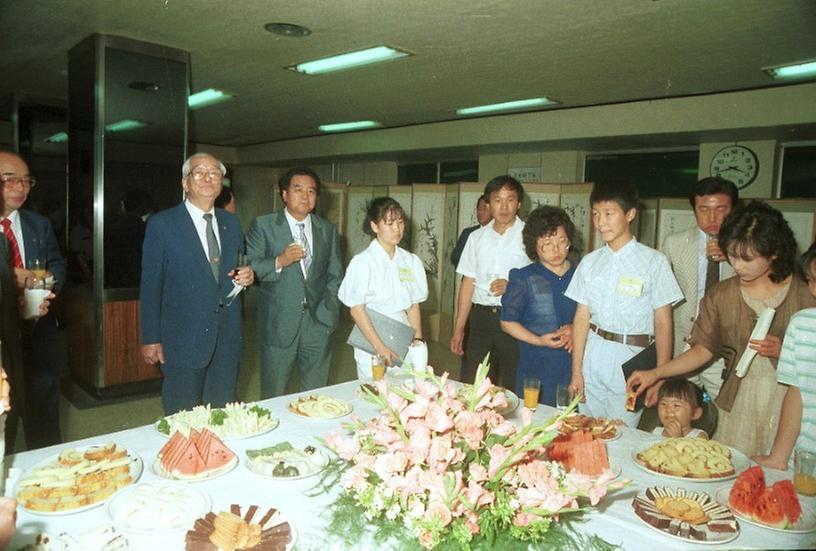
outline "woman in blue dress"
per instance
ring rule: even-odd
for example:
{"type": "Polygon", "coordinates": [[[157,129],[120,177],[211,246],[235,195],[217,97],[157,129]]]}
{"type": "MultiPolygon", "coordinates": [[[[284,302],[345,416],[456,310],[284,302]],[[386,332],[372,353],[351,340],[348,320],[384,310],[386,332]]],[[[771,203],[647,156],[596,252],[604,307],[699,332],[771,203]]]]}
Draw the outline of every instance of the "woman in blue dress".
{"type": "Polygon", "coordinates": [[[576,228],[565,211],[557,207],[541,206],[532,211],[525,222],[523,240],[526,252],[533,262],[524,268],[511,270],[505,294],[502,299],[501,324],[503,330],[519,341],[520,350],[515,392],[521,397],[524,378],[535,377],[541,380],[540,403],[556,406],[556,386],[569,384],[571,377],[572,323],[577,304],[564,295],[576,268],[567,257],[576,228]]]}

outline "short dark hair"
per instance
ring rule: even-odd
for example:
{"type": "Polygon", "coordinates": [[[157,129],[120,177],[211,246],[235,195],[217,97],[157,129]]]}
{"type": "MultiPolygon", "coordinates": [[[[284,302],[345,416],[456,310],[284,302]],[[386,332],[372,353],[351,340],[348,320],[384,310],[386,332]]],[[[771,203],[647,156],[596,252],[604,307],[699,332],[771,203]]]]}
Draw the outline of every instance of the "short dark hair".
{"type": "Polygon", "coordinates": [[[808,249],[800,258],[800,265],[805,279],[808,280],[816,276],[816,273],[812,273],[811,267],[814,261],[816,261],[816,242],[814,242],[808,249]]]}
{"type": "Polygon", "coordinates": [[[488,197],[484,195],[480,195],[477,200],[476,205],[477,210],[478,208],[480,203],[485,202],[485,203],[489,203],[489,197],[488,197]]]}
{"type": "Polygon", "coordinates": [[[679,377],[667,378],[659,390],[658,399],[667,398],[677,398],[688,402],[691,406],[692,410],[703,407],[703,393],[700,387],[687,379],[679,377]]]}
{"type": "Polygon", "coordinates": [[[624,180],[615,180],[611,181],[603,181],[594,183],[590,196],[590,206],[600,202],[609,201],[617,203],[625,213],[633,209],[638,209],[639,205],[639,193],[637,188],[632,182],[624,180]]]}
{"type": "Polygon", "coordinates": [[[489,204],[491,194],[497,192],[506,187],[516,192],[519,204],[523,201],[524,191],[522,184],[515,178],[509,175],[502,175],[496,177],[489,181],[484,190],[483,196],[489,204]]]}
{"type": "Polygon", "coordinates": [[[300,167],[295,167],[289,170],[281,176],[278,184],[281,197],[283,197],[283,192],[288,191],[293,177],[299,175],[308,176],[312,178],[316,185],[316,192],[319,197],[321,186],[321,180],[317,173],[308,167],[298,166],[300,167]]]}
{"type": "Polygon", "coordinates": [[[538,260],[537,247],[537,242],[540,237],[548,236],[553,234],[557,231],[558,227],[563,227],[570,241],[572,241],[575,233],[575,227],[568,214],[562,208],[551,206],[539,206],[532,211],[527,217],[522,234],[525,251],[529,258],[534,261],[538,260]]]}
{"type": "Polygon", "coordinates": [[[739,193],[737,188],[734,183],[721,177],[717,176],[704,178],[698,181],[692,188],[689,193],[689,201],[692,207],[695,207],[696,197],[707,195],[720,194],[724,194],[729,196],[731,200],[731,207],[736,207],[739,197],[739,193]]]}
{"type": "Polygon", "coordinates": [[[222,186],[222,189],[219,195],[214,202],[214,206],[218,208],[223,208],[229,203],[230,203],[233,197],[233,193],[230,187],[222,186]]]}
{"type": "Polygon", "coordinates": [[[372,237],[376,235],[371,228],[371,222],[376,224],[390,216],[396,218],[401,218],[404,220],[407,218],[405,213],[398,201],[390,197],[385,196],[373,199],[368,207],[362,229],[368,235],[372,237]]]}
{"type": "Polygon", "coordinates": [[[760,256],[771,259],[771,271],[770,278],[772,282],[779,283],[792,274],[796,267],[797,244],[793,233],[780,211],[761,201],[753,200],[745,206],[732,211],[722,224],[718,238],[720,248],[729,256],[748,257],[750,249],[760,256]]]}

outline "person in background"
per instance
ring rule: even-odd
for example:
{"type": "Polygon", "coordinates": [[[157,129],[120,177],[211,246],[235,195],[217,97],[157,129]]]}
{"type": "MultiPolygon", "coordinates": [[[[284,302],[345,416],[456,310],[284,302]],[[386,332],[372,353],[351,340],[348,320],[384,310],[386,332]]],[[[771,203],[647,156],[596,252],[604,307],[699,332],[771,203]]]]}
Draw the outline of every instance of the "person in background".
{"type": "Polygon", "coordinates": [[[490,212],[489,200],[483,195],[478,198],[476,206],[476,217],[478,224],[464,228],[459,236],[451,255],[451,261],[455,268],[457,268],[466,243],[471,233],[489,223],[492,218],[490,212]]]}
{"type": "Polygon", "coordinates": [[[557,385],[568,386],[571,377],[572,322],[577,304],[564,295],[576,269],[568,257],[575,230],[574,224],[563,209],[550,206],[540,206],[532,211],[526,220],[523,232],[523,242],[528,256],[533,262],[526,267],[510,270],[506,293],[502,297],[501,328],[519,342],[519,357],[515,391],[521,397],[524,378],[533,377],[541,380],[539,402],[555,407],[557,385]]]}
{"type": "Polygon", "coordinates": [[[257,326],[261,365],[261,399],[284,394],[294,366],[298,364],[299,390],[304,391],[326,386],[331,360],[330,340],[339,320],[339,302],[337,293],[342,277],[342,263],[339,237],[335,225],[313,213],[320,191],[320,177],[308,167],[297,167],[286,172],[279,181],[279,190],[285,207],[279,211],[256,218],[252,223],[247,234],[247,253],[260,284],[257,326]]]}
{"type": "Polygon", "coordinates": [[[721,355],[726,362],[726,378],[715,401],[718,411],[718,423],[713,438],[750,456],[768,453],[779,420],[778,416],[786,388],[777,382],[776,365],[781,351],[781,339],[792,315],[802,309],[816,306],[816,299],[810,294],[807,284],[794,274],[796,259],[796,240],[782,213],[763,202],[753,201],[746,206],[733,211],[722,225],[719,236],[719,246],[726,254],[737,275],[710,288],[700,304],[700,311],[692,331],[689,350],[669,362],[649,371],[635,371],[628,380],[627,387],[640,393],[660,379],[683,375],[694,371],[721,355]],[[767,308],[775,309],[774,318],[766,337],[760,340],[749,340],[758,316],[767,308]],[[743,378],[736,374],[737,363],[748,346],[757,352],[743,378]]]}
{"type": "Polygon", "coordinates": [[[599,182],[594,185],[590,197],[593,224],[606,245],[584,256],[565,294],[578,303],[573,324],[572,376],[569,390],[573,396],[583,392],[587,400],[579,408],[591,416],[621,419],[630,427],[637,427],[641,413],[626,410],[627,399],[622,365],[654,342],[657,365],[665,364],[671,357],[672,335],[672,304],[683,298],[665,255],[637,242],[632,233],[631,225],[638,212],[638,189],[631,182],[599,182]]]}
{"type": "MultiPolygon", "coordinates": [[[[372,310],[413,327],[416,333],[406,358],[407,362],[414,364],[412,351],[417,347],[425,347],[422,328],[420,306],[428,297],[427,279],[423,264],[419,257],[398,246],[404,234],[406,221],[404,211],[397,201],[389,197],[378,197],[371,202],[362,229],[373,238],[369,246],[352,258],[338,292],[339,300],[350,308],[351,315],[359,329],[379,356],[392,360],[402,360],[381,339],[366,310],[372,310]]],[[[354,352],[358,378],[371,378],[373,355],[355,347],[354,352]]]]}
{"type": "MultiPolygon", "coordinates": [[[[693,323],[697,316],[700,302],[707,289],[719,281],[733,277],[735,272],[718,246],[717,239],[722,223],[738,202],[738,190],[732,182],[720,177],[709,177],[701,180],[693,187],[689,195],[689,200],[694,210],[696,226],[667,236],[660,250],[665,254],[672,266],[672,270],[683,293],[685,300],[675,306],[673,313],[674,335],[674,358],[688,348],[687,341],[691,333],[693,323]]],[[[711,396],[717,396],[722,383],[722,375],[725,365],[719,358],[690,377],[691,381],[700,386],[711,396]]]]}
{"type": "Polygon", "coordinates": [[[215,207],[224,209],[226,211],[232,214],[236,214],[237,206],[235,196],[231,188],[231,187],[223,186],[221,192],[215,202],[215,207]]]}
{"type": "Polygon", "coordinates": [[[450,347],[452,353],[463,356],[461,380],[472,383],[479,363],[490,353],[490,377],[493,382],[511,389],[516,387],[516,371],[518,359],[518,343],[509,335],[503,332],[500,325],[501,297],[505,292],[510,269],[526,266],[530,261],[525,252],[522,237],[524,224],[517,214],[521,206],[524,194],[523,186],[514,178],[507,174],[492,179],[486,186],[484,196],[488,199],[492,221],[472,233],[468,239],[456,272],[463,276],[457,299],[457,307],[450,347]],[[465,327],[469,323],[469,338],[464,343],[465,327]]]}
{"type": "Polygon", "coordinates": [[[697,437],[707,439],[708,435],[704,430],[692,427],[693,422],[699,420],[703,413],[703,393],[699,386],[684,378],[673,378],[665,381],[659,390],[657,407],[659,419],[662,426],[656,427],[653,432],[664,437],[697,437]]]}
{"type": "Polygon", "coordinates": [[[186,196],[183,203],[149,217],[143,247],[140,305],[142,356],[147,364],[159,364],[164,378],[162,386],[162,403],[166,416],[205,403],[219,408],[234,400],[242,345],[242,324],[240,302],[228,300],[227,296],[237,286],[250,286],[255,278],[250,266],[236,264],[245,248],[240,225],[235,216],[213,206],[226,170],[220,161],[209,154],[196,153],[183,163],[181,184],[186,196]]]}
{"type": "MultiPolygon", "coordinates": [[[[816,308],[808,308],[800,311],[792,317],[785,333],[778,364],[777,375],[778,382],[786,387],[779,415],[779,426],[770,453],[752,457],[756,462],[766,467],[783,470],[787,468],[794,447],[816,453],[816,387],[813,376],[816,360],[816,308]]],[[[816,299],[816,242],[801,256],[801,266],[805,275],[811,295],[816,299]]]]}
{"type": "Polygon", "coordinates": [[[104,275],[106,288],[131,288],[140,286],[142,246],[144,239],[146,225],[142,217],[147,211],[147,206],[151,201],[150,197],[143,191],[132,187],[124,193],[119,203],[119,208],[106,212],[104,238],[104,275]]]}
{"type": "Polygon", "coordinates": [[[17,507],[17,500],[12,497],[0,497],[0,550],[5,550],[16,533],[17,507]]]}
{"type": "MultiPolygon", "coordinates": [[[[9,258],[14,270],[17,286],[21,288],[26,286],[26,281],[42,280],[52,274],[55,283],[53,293],[59,295],[65,282],[66,274],[66,262],[61,253],[49,219],[22,207],[36,183],[25,161],[15,153],[0,150],[0,177],[3,187],[3,216],[0,223],[8,243],[9,258]]],[[[21,320],[19,326],[26,401],[24,408],[14,408],[22,414],[27,448],[32,449],[53,445],[61,442],[59,406],[60,376],[62,362],[58,331],[58,322],[54,313],[50,313],[32,320],[21,320]]],[[[11,416],[9,430],[13,434],[16,430],[16,418],[11,416]]]]}

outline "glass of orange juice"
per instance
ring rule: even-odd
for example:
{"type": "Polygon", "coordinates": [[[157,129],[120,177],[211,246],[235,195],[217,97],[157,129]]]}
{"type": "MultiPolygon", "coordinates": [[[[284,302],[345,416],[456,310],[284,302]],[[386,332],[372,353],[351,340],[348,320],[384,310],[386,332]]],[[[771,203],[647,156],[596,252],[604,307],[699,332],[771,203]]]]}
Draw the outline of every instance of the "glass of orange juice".
{"type": "Polygon", "coordinates": [[[372,376],[375,381],[379,381],[383,379],[385,373],[386,367],[386,360],[382,356],[378,355],[372,357],[372,376]]]}
{"type": "Polygon", "coordinates": [[[812,496],[816,495],[816,453],[815,453],[798,448],[794,450],[794,472],[793,481],[796,491],[800,494],[807,496],[812,496]]]}
{"type": "Polygon", "coordinates": [[[541,384],[540,379],[532,377],[524,379],[523,389],[524,399],[524,406],[530,410],[535,411],[539,402],[540,384],[541,384]]]}

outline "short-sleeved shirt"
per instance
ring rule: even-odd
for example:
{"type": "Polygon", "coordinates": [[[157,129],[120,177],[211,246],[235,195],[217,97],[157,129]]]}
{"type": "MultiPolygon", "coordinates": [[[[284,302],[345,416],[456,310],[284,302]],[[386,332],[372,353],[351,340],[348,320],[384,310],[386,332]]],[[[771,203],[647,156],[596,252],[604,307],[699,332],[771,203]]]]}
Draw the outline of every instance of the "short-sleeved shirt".
{"type": "Polygon", "coordinates": [[[803,407],[801,429],[795,446],[811,451],[816,451],[816,308],[809,308],[800,311],[791,318],[786,331],[778,364],[777,380],[781,383],[798,387],[801,393],[803,407]]]}
{"type": "Polygon", "coordinates": [[[348,267],[338,292],[339,300],[349,307],[363,305],[391,318],[407,323],[406,311],[414,304],[424,302],[428,295],[427,279],[422,261],[415,255],[399,247],[395,251],[394,257],[391,259],[375,238],[367,248],[353,257],[348,267]]]}
{"type": "Polygon", "coordinates": [[[654,310],[682,299],[683,295],[677,283],[668,261],[664,254],[639,243],[634,238],[615,252],[607,245],[588,254],[579,264],[565,295],[579,303],[589,306],[592,322],[603,330],[626,335],[654,334],[654,310]]]}
{"type": "Polygon", "coordinates": [[[457,268],[457,273],[474,279],[473,303],[488,306],[501,306],[501,296],[493,296],[489,290],[491,282],[496,279],[508,279],[510,270],[523,267],[531,263],[525,251],[522,236],[524,224],[517,216],[514,222],[502,235],[494,230],[494,221],[472,232],[468,239],[457,268]]]}

